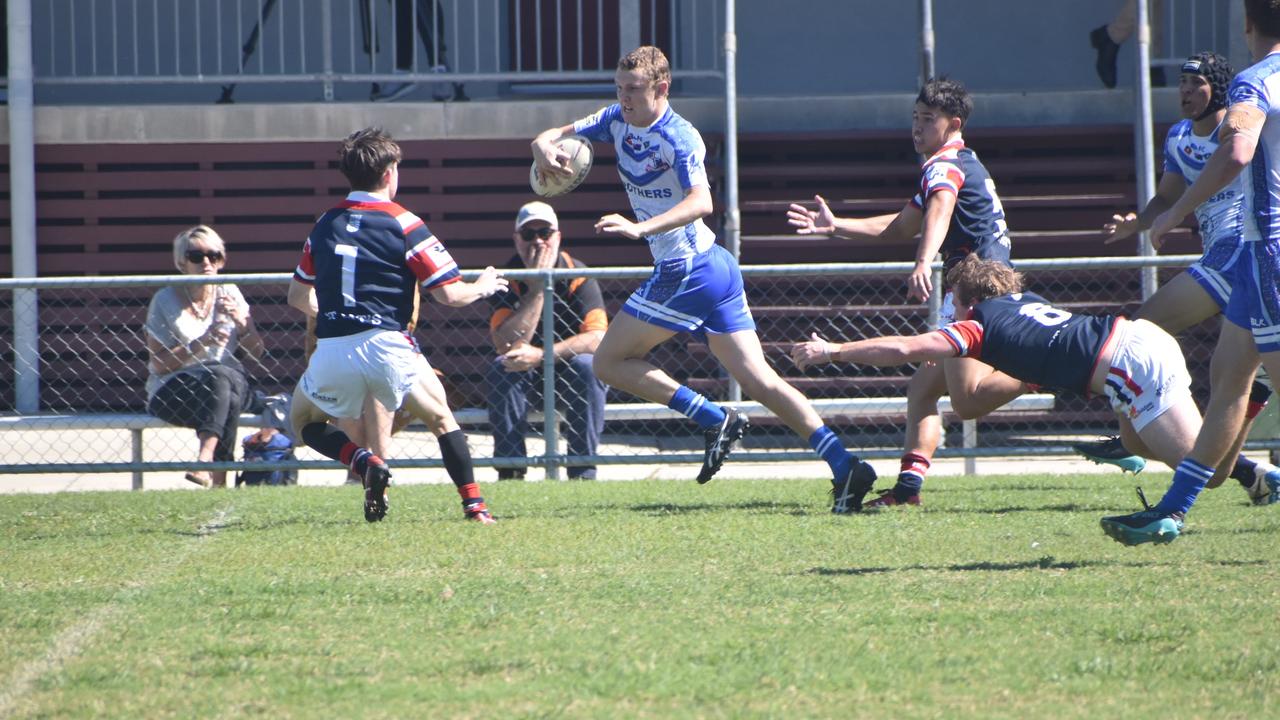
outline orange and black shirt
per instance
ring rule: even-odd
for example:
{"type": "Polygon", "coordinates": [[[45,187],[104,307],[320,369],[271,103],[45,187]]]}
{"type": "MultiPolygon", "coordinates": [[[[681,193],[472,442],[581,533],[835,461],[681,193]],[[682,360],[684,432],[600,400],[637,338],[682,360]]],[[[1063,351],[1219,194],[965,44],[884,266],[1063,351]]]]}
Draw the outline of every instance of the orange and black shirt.
{"type": "MultiPolygon", "coordinates": [[[[557,279],[554,290],[556,298],[554,309],[555,327],[555,343],[585,332],[606,330],[608,323],[602,294],[598,281],[593,278],[572,278],[562,277],[557,279]]],[[[528,292],[527,284],[513,279],[508,290],[494,295],[490,299],[493,310],[490,320],[490,330],[496,329],[520,307],[521,298],[528,292]]],[[[557,268],[583,268],[588,267],[562,251],[556,264],[557,268]]],[[[518,255],[513,255],[506,265],[506,269],[525,269],[524,263],[518,255]]],[[[540,346],[541,332],[534,335],[532,344],[540,346]]]]}

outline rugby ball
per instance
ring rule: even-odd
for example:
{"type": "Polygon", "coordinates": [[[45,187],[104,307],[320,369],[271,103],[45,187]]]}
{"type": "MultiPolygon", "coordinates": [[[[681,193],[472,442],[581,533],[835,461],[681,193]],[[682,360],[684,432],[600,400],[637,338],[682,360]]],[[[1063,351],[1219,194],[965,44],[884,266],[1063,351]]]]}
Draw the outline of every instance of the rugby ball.
{"type": "Polygon", "coordinates": [[[536,160],[530,168],[530,185],[534,192],[541,197],[556,197],[572,191],[584,181],[592,166],[593,153],[590,141],[578,135],[569,135],[557,141],[555,145],[568,154],[568,166],[573,172],[572,176],[567,177],[540,173],[536,160]]]}

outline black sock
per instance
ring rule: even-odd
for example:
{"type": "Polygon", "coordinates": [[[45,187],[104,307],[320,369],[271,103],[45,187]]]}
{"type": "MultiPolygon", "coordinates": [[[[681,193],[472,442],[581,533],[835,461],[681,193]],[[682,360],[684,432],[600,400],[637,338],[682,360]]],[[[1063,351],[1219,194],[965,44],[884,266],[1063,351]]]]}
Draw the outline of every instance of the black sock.
{"type": "Polygon", "coordinates": [[[1257,463],[1247,459],[1244,455],[1240,455],[1237,459],[1230,474],[1230,476],[1238,481],[1246,489],[1252,486],[1255,480],[1255,471],[1257,463]]]}
{"type": "Polygon", "coordinates": [[[336,427],[326,422],[314,422],[304,426],[301,431],[302,440],[308,446],[325,456],[343,463],[362,476],[367,468],[367,462],[374,455],[366,449],[361,448],[351,441],[348,435],[336,427]]]}
{"type": "Polygon", "coordinates": [[[332,459],[346,463],[350,460],[342,458],[344,448],[351,443],[350,438],[342,431],[336,427],[326,422],[314,422],[306,425],[301,429],[301,437],[305,444],[323,455],[332,459]]]}
{"type": "Polygon", "coordinates": [[[455,486],[461,488],[475,483],[471,457],[464,433],[460,429],[440,435],[438,439],[443,461],[448,474],[455,486]]]}

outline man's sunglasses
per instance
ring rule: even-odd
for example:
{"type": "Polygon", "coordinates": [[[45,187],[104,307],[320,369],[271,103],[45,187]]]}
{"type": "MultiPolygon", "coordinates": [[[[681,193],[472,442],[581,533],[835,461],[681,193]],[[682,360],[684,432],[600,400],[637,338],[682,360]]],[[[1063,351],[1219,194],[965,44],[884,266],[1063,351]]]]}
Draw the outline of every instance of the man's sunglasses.
{"type": "Polygon", "coordinates": [[[211,251],[188,250],[185,254],[186,259],[193,264],[201,264],[206,258],[214,263],[221,262],[224,258],[223,252],[217,251],[211,251]]]}
{"type": "Polygon", "coordinates": [[[549,239],[557,230],[552,227],[549,226],[540,228],[526,228],[521,230],[520,234],[523,240],[527,242],[533,241],[535,237],[544,240],[549,239]]]}

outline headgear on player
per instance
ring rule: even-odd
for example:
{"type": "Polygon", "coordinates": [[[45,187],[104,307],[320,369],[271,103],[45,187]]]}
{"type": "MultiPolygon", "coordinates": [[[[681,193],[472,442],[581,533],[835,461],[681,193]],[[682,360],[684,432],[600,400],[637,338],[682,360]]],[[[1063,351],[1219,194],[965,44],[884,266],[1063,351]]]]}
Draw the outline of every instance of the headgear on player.
{"type": "Polygon", "coordinates": [[[1195,74],[1204,77],[1211,87],[1211,97],[1206,109],[1194,120],[1198,121],[1217,111],[1228,107],[1227,96],[1230,84],[1235,74],[1232,67],[1226,58],[1214,52],[1206,51],[1195,54],[1188,58],[1181,67],[1181,73],[1195,74]]]}

